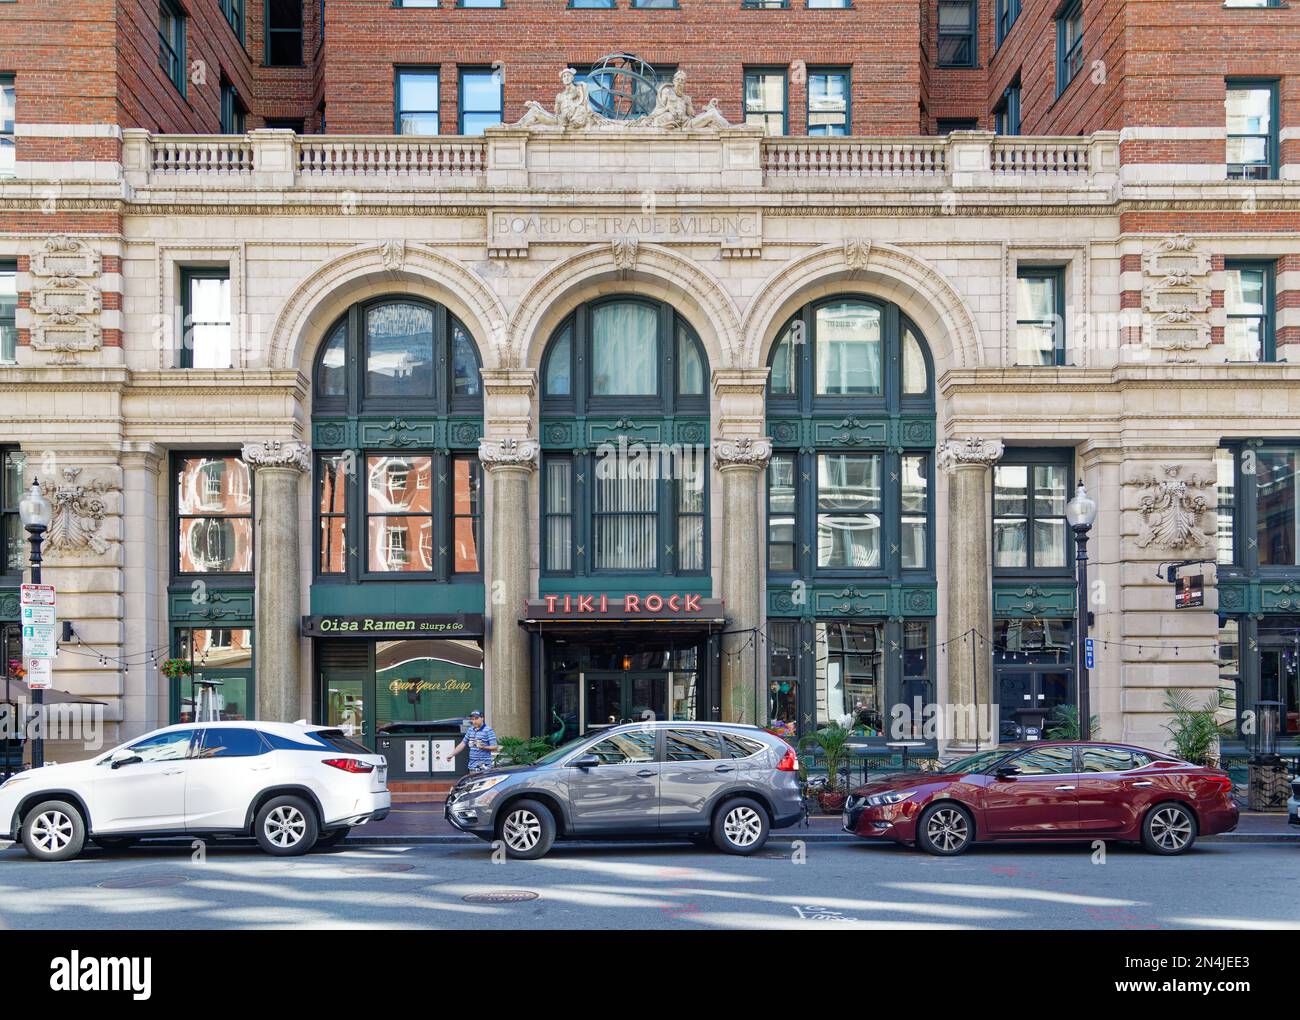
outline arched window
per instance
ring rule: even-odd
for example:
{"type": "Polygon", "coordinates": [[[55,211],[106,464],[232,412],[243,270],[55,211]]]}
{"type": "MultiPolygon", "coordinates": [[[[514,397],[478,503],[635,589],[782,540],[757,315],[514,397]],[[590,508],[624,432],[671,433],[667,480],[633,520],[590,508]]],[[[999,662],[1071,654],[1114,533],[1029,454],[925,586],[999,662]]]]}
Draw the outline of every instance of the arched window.
{"type": "Polygon", "coordinates": [[[356,581],[394,579],[452,580],[480,575],[482,475],[476,448],[482,432],[482,391],[478,350],[468,330],[443,305],[396,295],[354,305],[325,332],[314,366],[313,444],[316,450],[316,576],[321,580],[356,581]]]}
{"type": "Polygon", "coordinates": [[[635,296],[617,296],[581,305],[554,331],[541,360],[543,448],[541,538],[543,575],[703,575],[707,574],[708,360],[701,342],[689,323],[668,304],[635,296]]]}
{"type": "Polygon", "coordinates": [[[887,739],[888,707],[919,694],[930,700],[934,604],[933,463],[934,431],[933,371],[925,338],[895,304],[848,292],[805,305],[782,326],[769,358],[767,422],[774,450],[768,469],[768,660],[772,723],[804,731],[845,718],[866,739],[887,739]]]}

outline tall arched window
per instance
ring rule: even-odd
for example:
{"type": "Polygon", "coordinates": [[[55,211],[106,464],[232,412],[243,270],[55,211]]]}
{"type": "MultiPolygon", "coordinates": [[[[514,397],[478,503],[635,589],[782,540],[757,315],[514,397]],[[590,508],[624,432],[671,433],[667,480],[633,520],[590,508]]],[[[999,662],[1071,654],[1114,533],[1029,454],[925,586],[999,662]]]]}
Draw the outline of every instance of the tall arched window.
{"type": "Polygon", "coordinates": [[[917,696],[931,701],[934,594],[933,451],[935,436],[932,367],[925,338],[895,304],[851,292],[804,305],[781,329],[769,357],[767,419],[774,450],[768,469],[767,517],[768,657],[772,721],[798,731],[845,719],[866,739],[889,739],[889,707],[917,696]]]}
{"type": "Polygon", "coordinates": [[[552,576],[621,575],[627,578],[655,575],[707,574],[708,360],[701,343],[691,326],[668,304],[634,296],[618,296],[580,305],[553,333],[542,359],[542,435],[543,447],[541,537],[543,574],[552,576]]]}
{"type": "Polygon", "coordinates": [[[326,331],[314,368],[313,444],[316,450],[315,492],[317,527],[315,570],[318,580],[358,581],[403,578],[434,580],[478,579],[481,574],[482,475],[476,448],[482,432],[482,395],[477,348],[468,330],[442,305],[404,296],[382,298],[354,305],[326,331]]]}

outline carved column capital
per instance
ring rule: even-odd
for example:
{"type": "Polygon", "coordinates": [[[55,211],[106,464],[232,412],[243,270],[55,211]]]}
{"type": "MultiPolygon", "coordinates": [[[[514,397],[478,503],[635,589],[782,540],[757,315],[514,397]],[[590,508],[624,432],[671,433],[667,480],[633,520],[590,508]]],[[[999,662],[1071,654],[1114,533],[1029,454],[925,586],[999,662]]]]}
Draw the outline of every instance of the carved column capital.
{"type": "Polygon", "coordinates": [[[501,438],[484,438],[479,441],[479,458],[484,467],[490,470],[499,467],[514,467],[529,470],[536,468],[540,452],[540,445],[536,440],[528,438],[505,437],[501,438]]]}
{"type": "Polygon", "coordinates": [[[284,440],[273,439],[246,443],[242,447],[241,458],[255,469],[264,468],[294,468],[304,473],[310,471],[310,448],[305,444],[295,440],[284,440]]]}
{"type": "Polygon", "coordinates": [[[718,437],[713,440],[712,449],[715,466],[721,470],[737,467],[745,467],[761,470],[765,468],[772,453],[772,444],[769,437],[747,437],[733,438],[718,437]]]}
{"type": "Polygon", "coordinates": [[[938,465],[946,472],[950,472],[959,467],[969,465],[990,467],[1000,459],[1004,452],[1004,444],[1000,439],[987,440],[980,437],[970,437],[963,439],[950,439],[943,443],[938,452],[938,465]]]}

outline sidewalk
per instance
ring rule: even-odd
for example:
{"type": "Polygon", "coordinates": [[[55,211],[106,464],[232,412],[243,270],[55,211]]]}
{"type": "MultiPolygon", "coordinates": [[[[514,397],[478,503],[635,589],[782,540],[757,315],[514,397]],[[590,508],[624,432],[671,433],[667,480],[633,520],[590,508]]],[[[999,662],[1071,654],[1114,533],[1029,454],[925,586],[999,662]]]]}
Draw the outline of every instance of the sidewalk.
{"type": "MultiPolygon", "coordinates": [[[[477,838],[458,831],[445,820],[441,801],[395,804],[390,815],[384,821],[354,828],[347,842],[365,841],[439,843],[480,842],[477,838]]],[[[1247,843],[1300,842],[1300,826],[1289,826],[1286,813],[1259,813],[1243,812],[1238,829],[1232,833],[1202,838],[1207,842],[1236,842],[1247,843]]],[[[809,818],[807,827],[799,826],[777,831],[773,835],[774,839],[802,839],[820,842],[853,842],[858,838],[843,831],[839,816],[815,815],[809,818]]]]}

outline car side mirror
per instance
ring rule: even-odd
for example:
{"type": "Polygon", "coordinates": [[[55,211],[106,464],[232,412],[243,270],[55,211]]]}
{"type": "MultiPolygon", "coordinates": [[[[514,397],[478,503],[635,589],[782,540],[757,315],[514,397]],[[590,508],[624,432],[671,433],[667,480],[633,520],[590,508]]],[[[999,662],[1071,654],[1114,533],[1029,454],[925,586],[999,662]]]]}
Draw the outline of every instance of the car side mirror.
{"type": "Polygon", "coordinates": [[[587,754],[579,757],[573,760],[569,763],[569,767],[580,768],[586,770],[600,765],[600,760],[595,754],[587,754]]]}
{"type": "Polygon", "coordinates": [[[1011,765],[1007,765],[998,768],[995,773],[995,777],[999,779],[1007,779],[1015,777],[1021,773],[1021,769],[1017,766],[1011,765]]]}
{"type": "Polygon", "coordinates": [[[138,755],[134,755],[125,758],[116,760],[111,763],[111,768],[115,770],[123,766],[141,763],[144,760],[138,755]]]}

